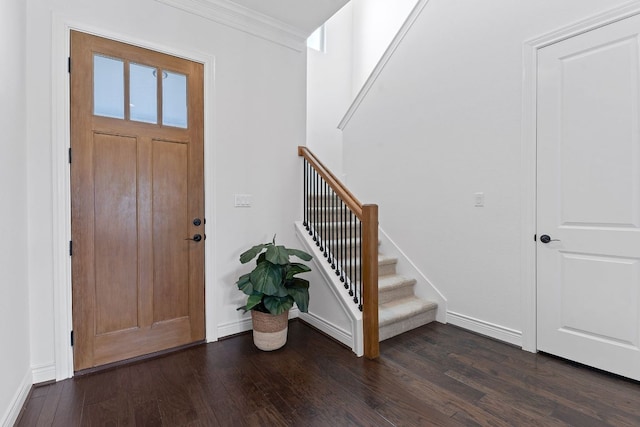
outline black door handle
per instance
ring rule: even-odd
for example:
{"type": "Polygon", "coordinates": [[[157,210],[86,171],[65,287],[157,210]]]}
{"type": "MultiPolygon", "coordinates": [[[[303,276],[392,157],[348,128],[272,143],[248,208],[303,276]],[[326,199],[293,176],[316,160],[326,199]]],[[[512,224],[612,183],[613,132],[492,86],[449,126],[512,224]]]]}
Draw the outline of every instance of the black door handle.
{"type": "Polygon", "coordinates": [[[540,236],[540,241],[545,244],[546,244],[552,241],[561,241],[558,239],[550,239],[552,238],[548,235],[544,234],[540,236]]]}
{"type": "Polygon", "coordinates": [[[187,238],[184,240],[191,240],[197,242],[201,241],[202,240],[202,236],[199,234],[193,234],[195,235],[191,238],[187,238]]]}

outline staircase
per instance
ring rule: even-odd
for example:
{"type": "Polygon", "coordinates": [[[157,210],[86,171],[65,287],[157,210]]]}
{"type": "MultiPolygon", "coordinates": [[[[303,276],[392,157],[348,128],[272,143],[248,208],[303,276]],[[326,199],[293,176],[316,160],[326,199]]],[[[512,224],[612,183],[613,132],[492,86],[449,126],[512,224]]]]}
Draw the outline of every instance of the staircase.
{"type": "Polygon", "coordinates": [[[378,286],[379,290],[379,340],[382,341],[434,321],[436,317],[437,303],[426,301],[414,295],[415,279],[405,277],[396,273],[397,259],[379,254],[378,260],[379,270],[378,286]]]}
{"type": "MultiPolygon", "coordinates": [[[[354,352],[369,358],[379,357],[379,342],[428,323],[436,319],[437,304],[417,297],[414,292],[416,280],[397,274],[398,259],[379,253],[378,205],[363,204],[305,147],[298,147],[298,153],[303,159],[303,205],[304,221],[297,224],[302,241],[311,248],[335,298],[351,319],[351,334],[354,352]]],[[[333,325],[331,318],[341,318],[329,309],[324,309],[324,313],[309,313],[337,340],[348,336],[333,325]]]]}
{"type": "MultiPolygon", "coordinates": [[[[378,264],[379,342],[429,323],[436,319],[437,306],[435,302],[425,301],[414,294],[415,279],[401,275],[396,273],[397,258],[387,256],[378,252],[378,264]]],[[[317,224],[319,228],[348,229],[350,225],[340,220],[335,213],[336,208],[329,203],[327,207],[317,208],[316,215],[324,217],[328,222],[317,224]]],[[[355,238],[352,245],[347,245],[346,252],[351,253],[360,246],[360,238],[355,238]]],[[[328,245],[333,246],[334,241],[327,241],[328,245]]],[[[359,262],[354,259],[353,263],[358,267],[359,262]]],[[[339,290],[345,292],[344,287],[339,290]]]]}

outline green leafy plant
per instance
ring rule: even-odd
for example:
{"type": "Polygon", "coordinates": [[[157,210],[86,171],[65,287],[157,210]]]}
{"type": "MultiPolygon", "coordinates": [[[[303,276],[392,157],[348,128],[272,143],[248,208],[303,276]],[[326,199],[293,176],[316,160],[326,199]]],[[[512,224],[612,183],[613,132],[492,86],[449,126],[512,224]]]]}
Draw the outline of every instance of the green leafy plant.
{"type": "Polygon", "coordinates": [[[311,271],[307,265],[290,261],[291,256],[297,257],[304,261],[310,261],[313,257],[304,251],[275,245],[275,235],[272,242],[254,246],[240,255],[240,263],[246,264],[257,256],[256,267],[249,273],[242,275],[236,283],[239,290],[248,295],[247,304],[237,310],[255,310],[276,315],[289,310],[295,302],[301,312],[307,312],[309,301],[309,281],[295,276],[298,274],[311,271]]]}

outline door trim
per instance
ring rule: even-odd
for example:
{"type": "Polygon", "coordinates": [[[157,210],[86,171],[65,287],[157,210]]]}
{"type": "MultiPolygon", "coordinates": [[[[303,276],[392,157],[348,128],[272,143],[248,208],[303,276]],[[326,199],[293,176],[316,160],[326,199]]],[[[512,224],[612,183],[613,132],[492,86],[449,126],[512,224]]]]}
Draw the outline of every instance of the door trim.
{"type": "Polygon", "coordinates": [[[523,317],[522,322],[522,349],[533,352],[537,352],[537,328],[536,323],[537,311],[536,244],[533,237],[536,233],[537,188],[536,184],[537,174],[537,58],[540,49],[575,36],[613,23],[640,14],[640,1],[635,1],[591,16],[578,22],[524,42],[523,47],[522,123],[521,156],[521,275],[522,297],[521,301],[523,317]]]}
{"type": "MultiPolygon", "coordinates": [[[[94,27],[69,17],[53,14],[52,19],[52,105],[51,177],[52,193],[52,239],[54,316],[55,380],[62,380],[73,376],[73,353],[70,343],[70,333],[72,329],[71,266],[68,244],[71,238],[70,171],[68,160],[68,149],[70,145],[70,82],[67,70],[67,59],[70,54],[70,34],[72,30],[83,32],[190,60],[204,64],[204,158],[205,214],[209,216],[207,226],[210,236],[216,236],[214,175],[215,167],[214,112],[212,107],[215,93],[215,56],[181,47],[155,44],[146,40],[94,27]]],[[[216,313],[220,304],[214,287],[215,269],[215,248],[214,239],[209,239],[205,242],[205,325],[207,342],[216,341],[218,337],[216,313]]]]}

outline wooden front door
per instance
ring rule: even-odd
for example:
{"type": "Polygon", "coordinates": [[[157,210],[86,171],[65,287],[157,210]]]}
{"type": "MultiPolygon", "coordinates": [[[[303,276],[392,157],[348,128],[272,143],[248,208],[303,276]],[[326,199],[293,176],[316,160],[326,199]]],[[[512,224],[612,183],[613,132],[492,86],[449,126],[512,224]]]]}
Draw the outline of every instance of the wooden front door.
{"type": "Polygon", "coordinates": [[[635,16],[565,39],[540,50],[538,58],[538,85],[537,162],[538,166],[537,223],[538,349],[640,381],[640,16],[635,16]]]}
{"type": "Polygon", "coordinates": [[[187,60],[74,31],[71,35],[71,168],[72,268],[74,344],[74,369],[81,370],[203,340],[205,336],[204,318],[204,206],[203,161],[203,65],[187,60]]]}

